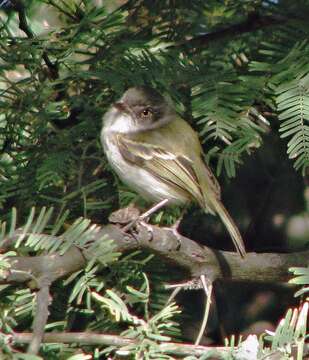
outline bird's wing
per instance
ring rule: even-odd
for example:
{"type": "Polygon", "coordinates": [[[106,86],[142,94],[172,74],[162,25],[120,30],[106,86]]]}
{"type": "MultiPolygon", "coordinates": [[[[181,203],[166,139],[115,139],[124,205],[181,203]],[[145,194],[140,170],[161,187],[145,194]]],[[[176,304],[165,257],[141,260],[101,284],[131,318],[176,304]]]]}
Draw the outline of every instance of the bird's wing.
{"type": "Polygon", "coordinates": [[[145,143],[138,142],[121,135],[117,135],[117,141],[121,155],[128,161],[148,171],[153,175],[171,186],[176,187],[183,192],[187,193],[189,198],[193,198],[203,206],[204,206],[204,201],[203,192],[200,186],[197,175],[194,168],[193,162],[185,156],[180,154],[175,154],[162,148],[161,146],[145,143]]]}
{"type": "Polygon", "coordinates": [[[206,178],[208,179],[208,183],[211,188],[214,192],[217,198],[217,199],[221,200],[221,188],[219,183],[209,166],[205,163],[203,164],[206,172],[206,178]]]}
{"type": "MultiPolygon", "coordinates": [[[[151,144],[144,142],[136,141],[120,134],[116,136],[121,155],[128,161],[148,171],[154,176],[184,193],[188,194],[188,197],[194,199],[207,211],[213,214],[217,213],[222,220],[231,236],[237,250],[243,257],[245,253],[245,249],[243,241],[238,229],[234,222],[220,200],[219,196],[220,192],[219,185],[212,174],[209,168],[205,167],[195,165],[194,161],[182,154],[178,154],[173,151],[163,149],[159,144],[151,144]],[[203,170],[206,169],[206,174],[203,170]]],[[[197,157],[193,160],[202,162],[201,157],[197,157]]]]}

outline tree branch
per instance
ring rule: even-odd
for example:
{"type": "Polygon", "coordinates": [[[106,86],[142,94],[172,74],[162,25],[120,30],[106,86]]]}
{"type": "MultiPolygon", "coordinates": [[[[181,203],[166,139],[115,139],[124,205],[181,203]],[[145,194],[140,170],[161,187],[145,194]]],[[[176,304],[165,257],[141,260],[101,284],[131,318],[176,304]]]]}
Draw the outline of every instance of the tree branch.
{"type": "MultiPolygon", "coordinates": [[[[44,334],[44,330],[48,316],[48,307],[50,299],[49,292],[49,285],[57,279],[68,275],[86,266],[87,261],[99,255],[98,248],[104,250],[104,246],[96,246],[98,240],[101,245],[103,235],[108,240],[113,239],[115,247],[113,251],[121,253],[138,248],[146,248],[179,266],[186,268],[194,279],[205,275],[210,282],[219,279],[224,280],[282,282],[288,280],[288,269],[293,266],[304,267],[308,265],[309,257],[309,251],[286,254],[264,253],[265,254],[248,253],[244,259],[236,253],[211,249],[200,245],[192,240],[183,236],[177,236],[169,229],[156,226],[137,224],[135,229],[130,233],[124,233],[119,226],[113,225],[104,226],[97,232],[93,233],[87,244],[88,248],[70,247],[62,256],[58,253],[31,257],[19,257],[5,258],[10,262],[11,268],[0,271],[0,283],[25,282],[33,279],[38,283],[39,291],[37,295],[37,305],[33,327],[33,334],[13,334],[14,343],[30,343],[28,352],[37,355],[41,342],[76,342],[80,343],[125,346],[132,340],[125,339],[118,336],[100,334],[60,333],[44,334]]],[[[162,351],[167,352],[189,354],[210,350],[204,347],[183,344],[182,345],[167,343],[161,345],[162,351]]],[[[20,236],[22,230],[18,230],[9,238],[3,240],[0,247],[2,251],[11,247],[20,236]]],[[[60,239],[50,236],[51,242],[60,239]]]]}
{"type": "MultiPolygon", "coordinates": [[[[91,345],[101,345],[121,347],[138,343],[138,340],[126,338],[121,336],[86,332],[71,332],[61,333],[54,332],[44,334],[43,341],[45,343],[75,343],[91,345]]],[[[193,355],[200,356],[204,354],[208,351],[215,351],[226,354],[230,352],[230,348],[226,347],[215,347],[199,346],[187,344],[175,343],[167,342],[169,343],[162,343],[158,346],[166,353],[176,353],[183,356],[188,355],[193,355]]],[[[11,338],[14,344],[19,344],[30,343],[32,334],[30,333],[14,333],[11,338]]]]}
{"type": "MultiPolygon", "coordinates": [[[[121,336],[88,332],[68,332],[64,333],[56,332],[44,334],[43,341],[45,343],[73,343],[91,345],[100,345],[121,347],[136,344],[138,340],[126,338],[121,336]]],[[[186,356],[201,356],[211,352],[213,358],[221,357],[225,355],[231,354],[231,347],[213,347],[180,343],[166,342],[158,344],[159,349],[166,354],[176,354],[181,357],[186,356]]],[[[241,345],[240,347],[233,349],[233,358],[241,360],[240,359],[248,358],[248,349],[254,352],[256,346],[258,346],[258,341],[255,335],[250,335],[241,345]]],[[[23,344],[31,342],[32,333],[13,333],[13,335],[9,335],[12,342],[16,344],[23,344]]],[[[278,350],[271,354],[269,354],[268,359],[279,359],[283,354],[278,350]]],[[[309,345],[305,344],[304,351],[304,356],[307,356],[309,351],[309,345]]],[[[296,345],[292,347],[293,355],[298,350],[296,345]]]]}
{"type": "Polygon", "coordinates": [[[48,316],[49,314],[48,307],[51,301],[51,298],[49,293],[50,283],[49,278],[44,277],[41,281],[40,289],[37,294],[36,299],[36,306],[35,317],[33,323],[33,333],[29,344],[28,351],[29,354],[37,354],[39,351],[41,343],[43,339],[45,326],[47,322],[48,316]]]}
{"type": "MultiPolygon", "coordinates": [[[[237,253],[211,249],[201,245],[190,239],[183,236],[176,237],[170,229],[149,225],[145,227],[139,224],[134,233],[124,233],[117,225],[106,225],[89,240],[93,244],[104,236],[109,239],[113,239],[115,246],[115,251],[120,253],[139,248],[146,248],[176,265],[186,268],[192,277],[198,277],[204,274],[211,280],[253,281],[264,282],[286,282],[289,278],[288,268],[293,267],[304,267],[308,265],[309,259],[309,251],[305,251],[293,253],[248,253],[243,260],[237,253]],[[151,237],[148,230],[151,229],[151,237]],[[179,240],[181,244],[179,249],[179,240]]],[[[84,250],[73,246],[63,255],[53,254],[30,257],[14,257],[10,259],[11,268],[2,274],[0,278],[0,283],[23,282],[31,280],[34,276],[39,278],[47,274],[51,282],[57,279],[68,275],[84,267],[87,261],[97,255],[98,247],[90,247],[84,250]]],[[[14,237],[3,241],[0,247],[4,250],[14,242],[14,237]]]]}
{"type": "Polygon", "coordinates": [[[169,46],[169,48],[185,46],[193,47],[197,48],[206,46],[215,41],[224,39],[230,37],[239,35],[272,26],[276,26],[284,23],[288,21],[288,18],[281,17],[277,16],[263,16],[256,12],[253,12],[247,15],[249,16],[243,21],[232,25],[228,27],[194,37],[188,40],[185,40],[169,46]]]}
{"type": "Polygon", "coordinates": [[[11,267],[8,271],[3,271],[0,277],[0,283],[10,283],[19,282],[17,283],[27,282],[31,280],[39,278],[45,275],[49,276],[51,283],[59,278],[64,277],[72,273],[81,269],[86,266],[86,262],[80,250],[75,247],[71,247],[64,255],[54,254],[29,257],[11,257],[10,262],[11,267]]]}

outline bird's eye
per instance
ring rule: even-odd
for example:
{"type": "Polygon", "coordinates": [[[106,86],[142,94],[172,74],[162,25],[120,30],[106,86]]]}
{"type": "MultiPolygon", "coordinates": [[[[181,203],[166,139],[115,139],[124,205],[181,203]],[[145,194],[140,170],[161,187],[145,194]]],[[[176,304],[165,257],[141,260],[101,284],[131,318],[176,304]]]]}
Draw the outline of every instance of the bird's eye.
{"type": "Polygon", "coordinates": [[[147,108],[143,110],[140,115],[142,116],[140,117],[147,118],[151,116],[153,112],[152,111],[150,108],[147,108]]]}

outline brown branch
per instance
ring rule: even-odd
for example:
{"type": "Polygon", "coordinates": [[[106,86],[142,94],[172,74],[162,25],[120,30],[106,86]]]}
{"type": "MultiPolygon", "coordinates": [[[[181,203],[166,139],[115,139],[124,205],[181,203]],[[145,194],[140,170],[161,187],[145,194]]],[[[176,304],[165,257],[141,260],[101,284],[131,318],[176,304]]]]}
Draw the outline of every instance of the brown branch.
{"type": "Polygon", "coordinates": [[[256,12],[253,12],[248,15],[247,19],[243,21],[213,32],[208,33],[197,36],[190,39],[179,42],[168,47],[170,48],[182,46],[188,46],[197,48],[206,46],[213,42],[224,39],[265,28],[267,27],[280,25],[286,23],[290,18],[286,18],[277,16],[263,16],[256,12]]]}
{"type": "MultiPolygon", "coordinates": [[[[131,339],[116,335],[111,335],[88,332],[68,332],[64,333],[56,332],[44,334],[42,342],[45,343],[65,343],[69,344],[73,343],[90,345],[113,346],[120,348],[124,346],[136,344],[138,340],[131,339]]],[[[159,349],[166,354],[176,354],[179,356],[200,356],[204,355],[208,352],[211,352],[213,358],[220,358],[224,355],[231,354],[231,347],[213,347],[180,343],[167,342],[158,344],[159,349]]],[[[248,358],[248,348],[253,352],[255,349],[253,345],[258,346],[258,341],[255,335],[250,335],[242,344],[242,345],[233,349],[233,358],[238,359],[248,358]],[[247,341],[248,343],[248,347],[244,346],[247,341]]],[[[30,343],[32,334],[30,333],[14,333],[8,336],[13,343],[18,344],[30,343]]],[[[279,359],[283,354],[279,351],[275,351],[271,354],[268,354],[268,359],[279,359]]],[[[304,356],[307,356],[309,352],[309,345],[305,344],[304,349],[304,356]]],[[[296,357],[297,345],[292,345],[292,352],[296,357]]]]}
{"type": "Polygon", "coordinates": [[[5,272],[3,271],[2,277],[0,277],[0,283],[11,283],[16,282],[20,283],[25,282],[39,278],[45,275],[48,275],[51,282],[68,275],[85,267],[86,263],[85,259],[79,249],[75,247],[71,247],[64,255],[54,254],[29,257],[14,257],[10,259],[11,268],[5,272]]]}
{"type": "Polygon", "coordinates": [[[28,351],[29,354],[37,354],[39,351],[41,343],[43,339],[45,326],[47,322],[48,316],[49,314],[48,307],[51,301],[49,290],[51,284],[49,278],[45,277],[40,280],[40,289],[37,293],[36,300],[36,306],[35,317],[33,323],[33,333],[29,344],[28,351]]]}
{"type": "Polygon", "coordinates": [[[281,253],[248,253],[243,260],[237,253],[211,249],[200,245],[192,240],[182,236],[178,238],[169,229],[152,226],[153,236],[151,241],[147,240],[146,229],[142,227],[136,235],[139,245],[156,252],[160,255],[181,266],[189,270],[193,277],[198,277],[204,273],[208,279],[216,280],[220,279],[240,281],[286,282],[289,278],[288,269],[293,266],[307,266],[309,259],[309,251],[285,254],[281,253]],[[179,250],[178,248],[180,239],[181,245],[179,250]]]}
{"type": "MultiPolygon", "coordinates": [[[[115,244],[115,251],[120,253],[139,248],[146,248],[154,252],[172,263],[187,269],[192,277],[198,277],[204,274],[211,280],[253,281],[266,282],[286,282],[289,278],[288,268],[293,267],[304,267],[308,265],[309,259],[309,250],[293,253],[248,253],[243,260],[237,253],[217,250],[202,246],[190,239],[183,236],[176,237],[174,233],[169,229],[156,226],[148,226],[152,232],[151,237],[148,229],[143,226],[139,225],[134,233],[123,233],[117,225],[106,225],[89,240],[94,243],[104,236],[109,239],[113,239],[115,244]],[[179,249],[179,239],[181,244],[179,249]]],[[[85,267],[86,261],[97,255],[98,247],[91,247],[83,250],[73,246],[63,255],[53,254],[31,257],[17,257],[11,258],[11,268],[1,276],[0,283],[21,282],[29,281],[34,277],[40,277],[47,274],[52,282],[57,279],[85,267]]],[[[4,250],[15,241],[14,237],[4,240],[0,247],[4,250]]]]}
{"type": "MultiPolygon", "coordinates": [[[[44,334],[43,341],[45,343],[75,343],[91,345],[101,345],[121,347],[138,343],[138,340],[131,339],[120,336],[87,332],[68,332],[64,333],[56,332],[44,334]]],[[[212,347],[191,345],[189,344],[173,343],[167,342],[169,343],[162,343],[158,345],[160,349],[166,353],[176,353],[183,356],[186,355],[193,355],[200,356],[208,351],[217,351],[221,353],[228,353],[231,349],[227,347],[212,347]]],[[[30,333],[13,333],[11,339],[13,343],[19,344],[30,343],[32,334],[30,333]]]]}
{"type": "MultiPolygon", "coordinates": [[[[49,285],[57,279],[68,275],[85,267],[87,261],[98,255],[97,241],[103,242],[102,237],[114,240],[114,251],[121,253],[138,248],[146,248],[156,253],[171,262],[187,269],[192,277],[196,278],[205,275],[209,281],[219,279],[243,281],[254,281],[283,282],[288,280],[288,269],[293,266],[306,267],[309,261],[309,251],[286,254],[264,253],[265,254],[248,253],[244,259],[236,253],[210,249],[202,246],[190,239],[182,236],[177,236],[169,229],[156,226],[143,226],[138,224],[133,233],[124,233],[117,225],[109,225],[102,227],[100,231],[94,233],[88,243],[88,249],[83,249],[73,246],[62,255],[58,253],[31,257],[9,257],[11,268],[0,273],[0,283],[25,282],[31,280],[35,280],[40,288],[37,297],[37,307],[33,326],[34,330],[33,334],[13,334],[14,343],[30,343],[28,352],[34,354],[38,353],[41,342],[84,342],[90,344],[96,343],[120,346],[126,345],[126,339],[109,335],[97,334],[85,334],[62,333],[44,334],[44,329],[48,318],[49,292],[49,285]]],[[[172,352],[190,354],[195,354],[200,348],[204,352],[207,348],[183,344],[175,349],[172,344],[161,344],[162,351],[169,352],[168,347],[172,345],[172,352]]],[[[0,248],[7,251],[20,236],[22,231],[18,229],[14,235],[2,241],[0,248]]],[[[50,236],[50,241],[56,241],[55,237],[50,236]]],[[[104,245],[99,247],[104,250],[104,245]]]]}

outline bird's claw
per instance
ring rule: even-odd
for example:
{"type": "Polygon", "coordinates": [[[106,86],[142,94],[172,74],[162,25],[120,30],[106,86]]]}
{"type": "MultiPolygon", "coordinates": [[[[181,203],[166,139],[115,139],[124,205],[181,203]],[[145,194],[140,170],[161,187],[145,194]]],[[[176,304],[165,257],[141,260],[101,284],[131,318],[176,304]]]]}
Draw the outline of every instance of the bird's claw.
{"type": "Polygon", "coordinates": [[[138,208],[128,205],[130,206],[114,211],[109,217],[109,221],[112,223],[123,224],[127,224],[132,223],[132,222],[137,220],[140,215],[140,211],[138,208]]]}
{"type": "Polygon", "coordinates": [[[181,246],[181,236],[179,232],[178,231],[178,223],[176,227],[175,224],[173,226],[165,228],[167,229],[165,230],[171,231],[173,235],[176,239],[177,243],[175,251],[176,249],[176,251],[180,250],[181,246]]]}
{"type": "Polygon", "coordinates": [[[139,220],[136,225],[141,227],[143,229],[140,231],[145,231],[146,229],[147,235],[146,240],[150,242],[151,241],[153,240],[153,230],[151,226],[147,222],[143,220],[139,220]]]}

